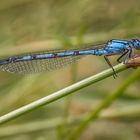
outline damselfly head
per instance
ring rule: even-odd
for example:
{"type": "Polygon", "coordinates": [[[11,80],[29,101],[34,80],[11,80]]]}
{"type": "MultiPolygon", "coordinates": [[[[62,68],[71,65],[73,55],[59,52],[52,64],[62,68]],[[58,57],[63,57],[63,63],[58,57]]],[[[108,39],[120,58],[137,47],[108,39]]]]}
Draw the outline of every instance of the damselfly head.
{"type": "Polygon", "coordinates": [[[140,40],[136,39],[133,39],[131,43],[132,43],[134,48],[136,49],[140,49],[140,40]]]}

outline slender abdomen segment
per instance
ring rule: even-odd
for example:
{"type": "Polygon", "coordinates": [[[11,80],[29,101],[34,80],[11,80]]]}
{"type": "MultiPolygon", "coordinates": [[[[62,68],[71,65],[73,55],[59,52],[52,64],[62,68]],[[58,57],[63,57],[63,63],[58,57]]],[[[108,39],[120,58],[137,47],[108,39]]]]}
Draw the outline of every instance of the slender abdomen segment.
{"type": "Polygon", "coordinates": [[[108,53],[104,48],[102,49],[96,49],[86,50],[82,50],[78,53],[81,55],[100,55],[98,56],[102,55],[106,55],[108,53]]]}

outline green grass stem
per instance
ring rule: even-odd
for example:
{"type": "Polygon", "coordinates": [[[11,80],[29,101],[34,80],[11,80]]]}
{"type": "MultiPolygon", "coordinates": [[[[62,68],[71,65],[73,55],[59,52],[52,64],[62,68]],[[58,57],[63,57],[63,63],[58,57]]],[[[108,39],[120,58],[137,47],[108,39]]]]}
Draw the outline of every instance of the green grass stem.
{"type": "MultiPolygon", "coordinates": [[[[2,124],[12,120],[15,118],[16,118],[26,113],[31,112],[31,111],[36,109],[40,107],[55,101],[56,100],[57,100],[74,92],[90,85],[97,82],[102,80],[108,77],[112,76],[112,69],[106,69],[108,70],[104,70],[104,71],[97,74],[89,77],[74,84],[63,89],[52,94],[38,100],[33,102],[18,109],[4,115],[0,117],[0,124],[2,124]]],[[[121,64],[115,66],[114,68],[116,72],[117,73],[122,71],[126,69],[127,69],[126,65],[125,65],[121,63],[121,64]]]]}
{"type": "Polygon", "coordinates": [[[88,115],[90,116],[85,117],[81,123],[79,124],[77,128],[75,128],[69,138],[69,140],[74,140],[78,138],[81,133],[85,130],[90,123],[92,121],[97,119],[102,111],[110,105],[111,105],[112,102],[123,94],[127,87],[131,84],[138,79],[139,79],[140,75],[140,71],[138,68],[136,71],[129,76],[127,76],[129,77],[125,80],[126,81],[121,83],[119,88],[118,88],[113,92],[108,95],[96,108],[91,114],[88,115]]]}

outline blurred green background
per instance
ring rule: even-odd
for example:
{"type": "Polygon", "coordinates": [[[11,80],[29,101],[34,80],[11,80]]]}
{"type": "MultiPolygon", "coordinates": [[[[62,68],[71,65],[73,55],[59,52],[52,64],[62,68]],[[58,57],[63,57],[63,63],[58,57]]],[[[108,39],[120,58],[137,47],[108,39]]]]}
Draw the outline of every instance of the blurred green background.
{"type": "MultiPolygon", "coordinates": [[[[27,52],[33,52],[58,48],[67,48],[78,45],[89,43],[95,44],[100,42],[104,42],[110,39],[125,39],[140,38],[140,0],[69,0],[11,0],[1,1],[0,6],[0,58],[20,54],[27,52]]],[[[114,80],[113,77],[108,78],[100,82],[78,91],[72,95],[63,98],[46,106],[22,116],[1,126],[0,131],[0,139],[3,140],[52,140],[62,140],[67,138],[74,127],[78,125],[85,115],[90,113],[103,99],[121,86],[129,76],[135,74],[135,70],[140,73],[139,69],[130,69],[119,74],[117,79],[114,80]]],[[[108,66],[102,57],[93,56],[89,56],[80,60],[76,63],[62,69],[50,72],[32,75],[21,75],[11,74],[4,72],[0,72],[0,114],[1,116],[20,107],[50,94],[89,76],[108,68],[108,66]]],[[[80,140],[129,140],[140,140],[140,79],[140,75],[123,91],[123,95],[113,102],[113,104],[101,113],[98,119],[90,124],[79,137],[80,140]]],[[[112,64],[116,64],[116,57],[111,57],[112,64]]]]}

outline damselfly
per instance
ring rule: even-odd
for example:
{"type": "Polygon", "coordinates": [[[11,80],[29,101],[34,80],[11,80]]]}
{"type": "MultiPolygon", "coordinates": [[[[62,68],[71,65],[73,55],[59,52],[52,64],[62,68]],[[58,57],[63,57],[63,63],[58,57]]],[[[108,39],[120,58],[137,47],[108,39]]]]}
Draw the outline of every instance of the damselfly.
{"type": "Polygon", "coordinates": [[[0,60],[0,68],[1,70],[13,73],[26,74],[34,73],[39,72],[51,70],[56,69],[71,63],[76,60],[77,60],[83,56],[89,55],[93,55],[104,56],[104,57],[106,61],[112,69],[113,71],[113,76],[116,77],[116,75],[115,71],[108,58],[108,56],[116,55],[120,55],[118,59],[117,60],[118,62],[122,62],[126,63],[127,62],[129,58],[133,57],[134,53],[134,49],[140,49],[140,41],[136,39],[128,40],[117,40],[113,39],[108,41],[104,44],[95,46],[93,45],[91,45],[88,47],[80,49],[58,50],[51,51],[40,53],[35,54],[33,53],[6,58],[0,60]]]}

